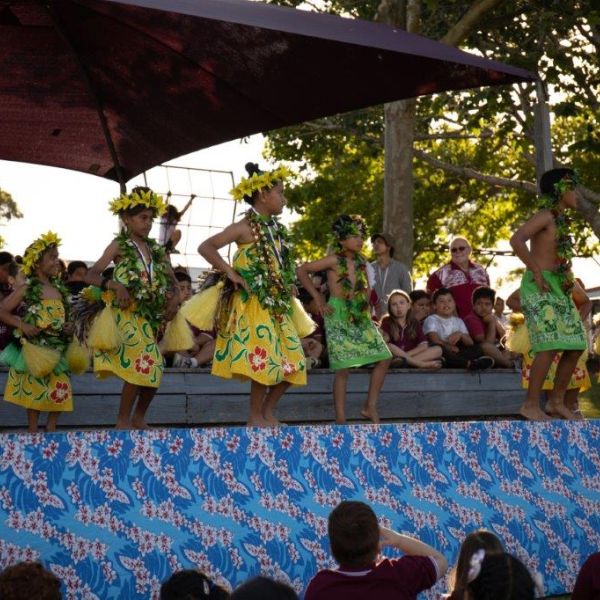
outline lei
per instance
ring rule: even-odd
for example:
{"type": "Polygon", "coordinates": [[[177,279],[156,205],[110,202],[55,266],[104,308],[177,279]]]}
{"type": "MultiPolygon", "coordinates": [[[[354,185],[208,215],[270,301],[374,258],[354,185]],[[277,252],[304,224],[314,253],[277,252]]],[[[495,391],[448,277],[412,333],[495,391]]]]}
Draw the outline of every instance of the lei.
{"type": "Polygon", "coordinates": [[[571,293],[575,283],[574,276],[572,272],[572,260],[575,254],[573,244],[573,240],[571,234],[571,219],[558,205],[559,200],[565,192],[573,189],[578,183],[578,176],[576,171],[570,179],[562,179],[554,185],[554,194],[546,194],[541,197],[540,204],[542,208],[547,208],[551,213],[555,223],[557,234],[556,250],[557,254],[556,266],[554,270],[562,279],[562,289],[567,294],[571,293]]]}
{"type": "Polygon", "coordinates": [[[355,254],[354,261],[355,281],[353,286],[350,278],[347,260],[344,255],[338,254],[337,257],[338,281],[341,285],[344,295],[351,322],[357,324],[363,320],[369,319],[368,306],[369,306],[366,294],[367,285],[366,266],[366,259],[360,254],[355,254]]]}
{"type": "Polygon", "coordinates": [[[249,266],[240,273],[246,281],[252,293],[256,295],[261,306],[280,322],[283,316],[289,313],[291,306],[291,294],[290,289],[295,283],[296,278],[294,262],[292,256],[287,229],[274,218],[264,217],[251,208],[245,215],[249,222],[255,245],[251,250],[252,254],[249,266]]]}
{"type": "Polygon", "coordinates": [[[167,293],[169,286],[166,270],[164,249],[152,239],[145,239],[152,257],[152,276],[148,275],[148,280],[143,277],[139,269],[140,256],[136,247],[127,232],[121,232],[116,239],[120,252],[119,266],[123,268],[125,274],[120,276],[120,281],[127,289],[135,304],[135,312],[148,321],[155,333],[159,330],[163,320],[163,314],[167,301],[167,293]]]}
{"type": "MultiPolygon", "coordinates": [[[[36,336],[29,338],[29,341],[41,346],[47,346],[58,350],[64,352],[72,336],[68,335],[64,332],[64,323],[69,321],[70,296],[69,292],[62,282],[59,277],[51,278],[49,283],[60,292],[65,313],[65,321],[57,319],[52,320],[47,328],[41,330],[36,336]]],[[[37,326],[37,319],[42,307],[43,282],[37,277],[33,276],[26,281],[27,286],[23,300],[25,308],[25,313],[21,320],[33,326],[37,326]]],[[[21,337],[21,331],[16,337],[21,337]]]]}

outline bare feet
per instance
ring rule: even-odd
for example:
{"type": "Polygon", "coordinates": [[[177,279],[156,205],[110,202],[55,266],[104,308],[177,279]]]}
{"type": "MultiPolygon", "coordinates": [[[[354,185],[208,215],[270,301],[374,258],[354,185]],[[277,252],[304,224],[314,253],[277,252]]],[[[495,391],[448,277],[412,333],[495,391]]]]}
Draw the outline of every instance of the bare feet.
{"type": "Polygon", "coordinates": [[[376,424],[380,423],[380,420],[377,411],[375,407],[369,407],[365,406],[360,412],[361,416],[362,416],[376,424]]]}
{"type": "Polygon", "coordinates": [[[560,418],[563,418],[569,420],[583,420],[584,418],[581,413],[576,413],[570,410],[562,401],[554,399],[549,399],[546,405],[546,410],[547,412],[560,418]]]}
{"type": "Polygon", "coordinates": [[[262,416],[263,415],[257,416],[253,416],[251,415],[247,422],[246,427],[269,427],[274,425],[262,416]]]}
{"type": "Polygon", "coordinates": [[[541,421],[550,421],[551,419],[548,415],[537,406],[532,407],[532,406],[523,405],[519,411],[519,412],[524,418],[528,420],[541,421]]]}
{"type": "Polygon", "coordinates": [[[148,430],[152,428],[142,419],[143,420],[141,420],[132,419],[131,424],[131,428],[137,430],[148,430]]]}
{"type": "Polygon", "coordinates": [[[127,430],[131,429],[131,425],[130,425],[129,421],[122,421],[118,420],[115,425],[115,429],[118,430],[127,430]]]}

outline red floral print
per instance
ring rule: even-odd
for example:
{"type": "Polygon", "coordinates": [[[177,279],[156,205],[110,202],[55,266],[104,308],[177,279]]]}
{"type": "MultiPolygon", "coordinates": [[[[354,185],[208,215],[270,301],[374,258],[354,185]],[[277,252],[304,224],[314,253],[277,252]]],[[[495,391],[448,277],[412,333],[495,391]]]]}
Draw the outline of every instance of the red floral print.
{"type": "Polygon", "coordinates": [[[69,384],[65,382],[57,381],[55,385],[54,390],[50,393],[50,397],[55,404],[60,404],[64,402],[69,395],[69,384]]]}
{"type": "Polygon", "coordinates": [[[248,356],[248,360],[250,364],[253,371],[260,371],[265,369],[267,362],[267,351],[264,347],[256,346],[253,352],[250,352],[248,356]]]}
{"type": "Polygon", "coordinates": [[[151,367],[155,364],[155,360],[147,353],[143,353],[142,355],[135,360],[135,368],[137,372],[140,372],[146,375],[150,373],[151,367]]]}

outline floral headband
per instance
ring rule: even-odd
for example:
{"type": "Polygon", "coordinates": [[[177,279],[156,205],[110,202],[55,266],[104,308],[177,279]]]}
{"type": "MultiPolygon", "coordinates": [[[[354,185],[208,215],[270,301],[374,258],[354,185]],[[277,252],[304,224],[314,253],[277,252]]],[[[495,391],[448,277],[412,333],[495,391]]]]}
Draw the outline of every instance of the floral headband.
{"type": "Polygon", "coordinates": [[[24,254],[21,270],[25,276],[31,276],[35,270],[44,253],[50,248],[57,247],[61,244],[61,240],[55,233],[48,231],[47,233],[42,235],[29,245],[24,254]]]}
{"type": "Polygon", "coordinates": [[[290,177],[292,173],[287,167],[283,166],[269,172],[254,173],[249,177],[241,179],[240,183],[230,191],[231,196],[237,201],[242,201],[245,197],[250,198],[254,192],[266,188],[271,188],[277,183],[290,177]]]}
{"type": "Polygon", "coordinates": [[[565,192],[572,190],[580,183],[580,177],[577,170],[572,170],[572,172],[567,174],[553,184],[553,192],[550,194],[544,194],[541,198],[540,204],[542,208],[552,208],[561,198],[565,192]]]}
{"type": "Polygon", "coordinates": [[[352,236],[357,235],[363,238],[367,238],[367,226],[365,221],[362,216],[355,214],[351,215],[342,215],[336,219],[332,227],[334,237],[338,240],[344,240],[352,236]]]}
{"type": "Polygon", "coordinates": [[[167,208],[167,204],[161,196],[149,189],[135,188],[130,194],[122,194],[117,198],[110,202],[109,207],[113,214],[118,215],[135,207],[142,205],[155,211],[158,216],[163,215],[167,208]]]}

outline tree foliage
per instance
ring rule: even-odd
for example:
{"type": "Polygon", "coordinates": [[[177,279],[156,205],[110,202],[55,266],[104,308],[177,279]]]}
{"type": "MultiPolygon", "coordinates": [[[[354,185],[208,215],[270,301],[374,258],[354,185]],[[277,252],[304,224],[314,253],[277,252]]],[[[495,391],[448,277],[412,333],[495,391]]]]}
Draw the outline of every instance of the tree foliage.
{"type": "MultiPolygon", "coordinates": [[[[420,276],[439,262],[439,244],[446,244],[448,236],[459,233],[468,236],[476,247],[493,247],[535,210],[534,85],[522,84],[421,97],[418,102],[414,168],[415,181],[414,200],[414,271],[420,276]]],[[[587,188],[600,189],[599,73],[600,11],[593,0],[519,0],[503,3],[482,19],[463,44],[467,50],[539,73],[548,86],[553,117],[553,148],[557,162],[578,167],[587,188]]],[[[383,168],[383,110],[380,105],[365,110],[327,118],[269,133],[266,152],[273,159],[295,162],[301,175],[297,185],[287,192],[291,206],[302,215],[292,231],[301,251],[308,259],[325,251],[329,224],[339,212],[361,212],[374,231],[382,228],[383,168]]],[[[423,35],[441,39],[471,6],[471,1],[422,0],[423,35]]],[[[403,0],[332,0],[325,5],[325,10],[361,18],[379,19],[383,10],[403,11],[403,0]]],[[[577,228],[578,252],[593,252],[596,240],[582,221],[577,228]]],[[[300,2],[289,0],[277,3],[296,7],[300,2]]]]}

